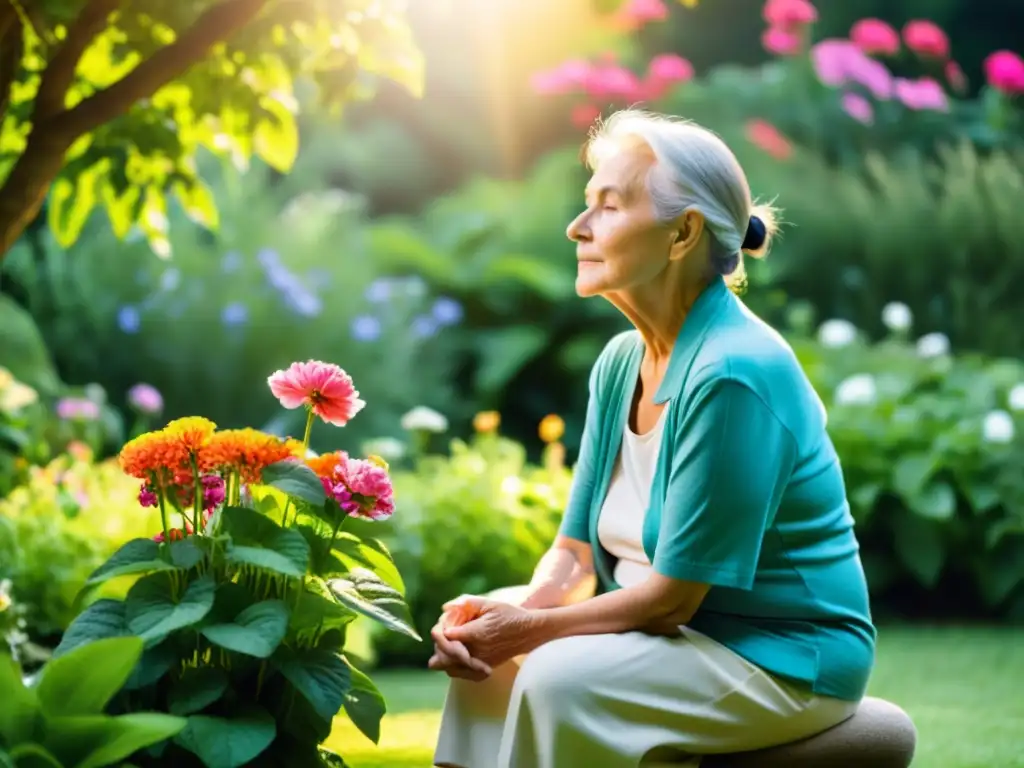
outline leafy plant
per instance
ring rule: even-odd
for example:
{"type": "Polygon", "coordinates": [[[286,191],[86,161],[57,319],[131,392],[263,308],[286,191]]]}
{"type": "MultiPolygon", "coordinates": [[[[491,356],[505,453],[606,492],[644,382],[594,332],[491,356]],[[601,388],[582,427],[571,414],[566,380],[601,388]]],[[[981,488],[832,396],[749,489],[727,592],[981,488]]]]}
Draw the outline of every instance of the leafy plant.
{"type": "Polygon", "coordinates": [[[188,723],[183,717],[151,712],[140,712],[117,716],[106,714],[107,706],[130,679],[144,651],[144,641],[135,637],[110,637],[79,648],[46,665],[40,676],[29,685],[23,683],[20,667],[10,658],[0,653],[0,690],[5,691],[0,703],[0,764],[14,768],[96,768],[118,765],[138,751],[157,745],[179,734],[188,723]]]}
{"type": "Polygon", "coordinates": [[[294,79],[309,78],[322,102],[333,109],[367,91],[354,86],[357,75],[369,73],[391,78],[419,91],[423,65],[404,19],[402,3],[353,0],[325,4],[243,0],[148,3],[145,8],[120,7],[116,0],[52,0],[34,3],[27,13],[19,2],[0,5],[0,42],[3,50],[0,83],[0,260],[40,209],[50,187],[49,222],[62,244],[74,241],[93,208],[102,203],[119,238],[137,226],[157,252],[168,253],[166,195],[173,193],[200,223],[215,228],[217,220],[212,196],[197,174],[195,157],[200,148],[242,163],[255,154],[283,172],[291,166],[298,148],[294,79]]]}
{"type": "Polygon", "coordinates": [[[119,458],[125,470],[145,481],[139,500],[160,510],[163,530],[154,537],[130,540],[89,577],[90,587],[127,575],[138,577],[123,600],[98,599],[73,621],[55,653],[56,659],[104,638],[128,635],[142,639],[146,650],[118,702],[120,712],[154,709],[184,717],[188,723],[169,743],[132,757],[138,766],[337,766],[341,758],[320,748],[342,708],[362,732],[376,742],[386,703],[369,678],[350,664],[343,653],[347,628],[358,614],[394,630],[417,638],[403,596],[403,581],[386,547],[342,529],[349,517],[379,518],[393,511],[392,489],[382,460],[355,460],[340,452],[304,461],[315,414],[342,425],[362,407],[346,374],[335,367],[311,362],[272,376],[272,388],[286,406],[296,407],[304,398],[308,411],[304,441],[286,441],[252,430],[217,430],[211,421],[195,417],[178,420],[127,443],[119,458]]]}
{"type": "MultiPolygon", "coordinates": [[[[497,434],[497,425],[492,423],[470,441],[452,440],[448,455],[423,455],[412,469],[394,473],[395,488],[403,499],[403,514],[391,524],[386,539],[407,582],[407,596],[418,633],[426,635],[437,620],[443,603],[462,593],[481,594],[500,587],[528,582],[538,559],[553,541],[567,498],[572,473],[561,464],[562,444],[552,441],[547,449],[545,466],[528,465],[523,445],[497,434]],[[437,531],[444,530],[444,546],[437,544],[437,531]]],[[[377,634],[375,648],[381,664],[424,664],[432,651],[425,644],[413,644],[401,636],[377,634]]]]}

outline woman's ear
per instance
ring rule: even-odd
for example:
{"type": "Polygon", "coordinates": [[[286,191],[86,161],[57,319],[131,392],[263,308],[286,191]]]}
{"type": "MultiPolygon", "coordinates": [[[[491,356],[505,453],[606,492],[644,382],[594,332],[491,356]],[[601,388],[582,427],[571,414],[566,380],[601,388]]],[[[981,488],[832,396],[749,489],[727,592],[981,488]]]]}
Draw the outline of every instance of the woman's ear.
{"type": "Polygon", "coordinates": [[[680,259],[693,250],[703,237],[705,221],[703,215],[697,210],[687,210],[682,213],[676,222],[676,228],[674,232],[674,240],[671,247],[670,260],[680,259]]]}

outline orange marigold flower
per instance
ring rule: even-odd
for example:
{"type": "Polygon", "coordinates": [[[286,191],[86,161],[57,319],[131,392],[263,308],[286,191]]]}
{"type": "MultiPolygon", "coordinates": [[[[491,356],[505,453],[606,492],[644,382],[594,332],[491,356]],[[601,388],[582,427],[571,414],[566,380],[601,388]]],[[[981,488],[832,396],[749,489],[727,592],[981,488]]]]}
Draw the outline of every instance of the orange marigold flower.
{"type": "Polygon", "coordinates": [[[156,479],[160,482],[165,482],[174,475],[180,473],[188,461],[188,452],[181,440],[163,430],[159,430],[138,436],[124,445],[119,455],[119,463],[123,471],[130,476],[146,480],[156,479]]]}
{"type": "Polygon", "coordinates": [[[207,444],[216,429],[216,424],[208,419],[201,417],[192,416],[173,420],[165,428],[165,432],[180,441],[187,451],[191,454],[197,453],[203,446],[207,444]]]}
{"type": "Polygon", "coordinates": [[[542,419],[539,425],[538,433],[542,441],[546,443],[552,443],[561,439],[565,431],[565,424],[563,419],[555,414],[549,414],[542,419]]]}
{"type": "Polygon", "coordinates": [[[287,442],[276,437],[252,428],[225,430],[214,433],[200,451],[199,456],[200,471],[207,472],[220,470],[237,471],[245,482],[259,482],[263,468],[271,464],[294,457],[293,449],[287,442]]]}
{"type": "Polygon", "coordinates": [[[496,432],[501,424],[501,417],[498,411],[491,410],[479,412],[474,416],[473,423],[473,427],[476,432],[484,434],[496,432]]]}
{"type": "Polygon", "coordinates": [[[348,456],[346,452],[338,450],[334,452],[323,454],[319,456],[305,460],[306,465],[310,467],[319,477],[333,477],[339,464],[347,460],[348,456]]]}

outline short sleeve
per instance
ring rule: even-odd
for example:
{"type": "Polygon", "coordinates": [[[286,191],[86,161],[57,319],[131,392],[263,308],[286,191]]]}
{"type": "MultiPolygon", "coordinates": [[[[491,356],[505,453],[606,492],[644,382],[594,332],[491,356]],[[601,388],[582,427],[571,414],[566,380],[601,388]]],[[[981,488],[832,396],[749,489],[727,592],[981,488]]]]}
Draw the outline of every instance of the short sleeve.
{"type": "Polygon", "coordinates": [[[765,533],[774,520],[782,494],[795,463],[796,441],[762,399],[746,385],[731,379],[715,379],[700,388],[682,421],[670,461],[668,483],[653,565],[658,573],[673,578],[724,587],[751,589],[765,533]]]}
{"type": "Polygon", "coordinates": [[[598,378],[601,359],[592,369],[590,377],[589,393],[583,433],[581,438],[580,451],[574,469],[572,484],[566,509],[561,522],[559,534],[580,541],[590,543],[590,530],[589,521],[594,491],[597,479],[597,468],[595,458],[598,452],[597,445],[600,438],[600,415],[598,378]]]}

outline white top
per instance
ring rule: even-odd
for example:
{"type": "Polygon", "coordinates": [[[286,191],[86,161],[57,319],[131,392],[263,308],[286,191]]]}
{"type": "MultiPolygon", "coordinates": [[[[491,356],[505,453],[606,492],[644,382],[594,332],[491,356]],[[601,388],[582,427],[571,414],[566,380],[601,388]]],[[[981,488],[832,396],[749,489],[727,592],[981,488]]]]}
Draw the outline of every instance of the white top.
{"type": "Polygon", "coordinates": [[[602,547],[618,560],[612,576],[621,587],[632,586],[645,580],[651,571],[651,564],[643,549],[642,542],[643,524],[649,504],[652,484],[661,446],[665,418],[668,408],[662,410],[655,427],[643,435],[634,434],[627,424],[608,490],[598,519],[598,537],[602,547]]]}

